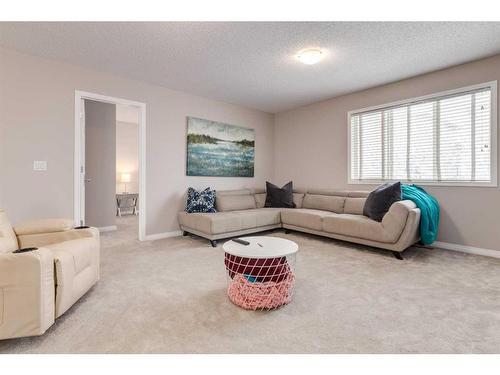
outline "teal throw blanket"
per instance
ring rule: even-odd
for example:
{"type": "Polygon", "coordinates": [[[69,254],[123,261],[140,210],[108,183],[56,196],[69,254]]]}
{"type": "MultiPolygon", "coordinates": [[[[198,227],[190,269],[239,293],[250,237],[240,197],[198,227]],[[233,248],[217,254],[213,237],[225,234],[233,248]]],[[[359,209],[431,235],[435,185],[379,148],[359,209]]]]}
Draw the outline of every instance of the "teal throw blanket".
{"type": "Polygon", "coordinates": [[[401,185],[402,197],[403,200],[412,200],[421,211],[420,228],[420,232],[421,242],[425,245],[430,245],[436,240],[438,232],[440,213],[440,209],[438,201],[434,197],[429,194],[422,188],[416,185],[401,185]]]}

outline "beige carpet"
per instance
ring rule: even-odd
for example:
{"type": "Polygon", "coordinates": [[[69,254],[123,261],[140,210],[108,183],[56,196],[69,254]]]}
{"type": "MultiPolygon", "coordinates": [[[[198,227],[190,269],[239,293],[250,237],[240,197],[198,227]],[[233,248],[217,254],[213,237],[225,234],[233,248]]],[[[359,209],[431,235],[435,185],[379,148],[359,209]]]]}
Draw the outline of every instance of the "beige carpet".
{"type": "Polygon", "coordinates": [[[0,341],[0,352],[9,353],[491,353],[500,352],[500,259],[474,256],[442,250],[410,249],[405,253],[406,261],[395,260],[390,253],[298,233],[287,235],[278,230],[265,235],[285,237],[296,241],[300,247],[297,263],[298,280],[294,301],[286,307],[270,312],[249,312],[233,305],[224,294],[226,285],[222,247],[212,248],[206,240],[194,237],[181,237],[141,243],[136,240],[136,221],[131,217],[123,219],[119,231],[102,234],[102,277],[100,282],[44,335],[40,337],[0,341]]]}

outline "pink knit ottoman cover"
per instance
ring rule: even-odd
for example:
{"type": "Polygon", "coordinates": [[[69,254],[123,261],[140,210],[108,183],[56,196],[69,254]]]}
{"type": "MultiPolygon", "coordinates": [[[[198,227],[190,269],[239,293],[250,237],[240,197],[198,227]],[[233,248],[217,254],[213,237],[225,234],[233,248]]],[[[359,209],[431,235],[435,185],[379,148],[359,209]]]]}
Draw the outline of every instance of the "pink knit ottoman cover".
{"type": "Polygon", "coordinates": [[[228,297],[233,303],[247,310],[268,309],[274,309],[289,303],[291,300],[295,277],[292,271],[288,270],[285,277],[284,276],[280,282],[270,281],[261,282],[257,281],[249,281],[245,275],[239,274],[234,275],[228,287],[228,297]]]}

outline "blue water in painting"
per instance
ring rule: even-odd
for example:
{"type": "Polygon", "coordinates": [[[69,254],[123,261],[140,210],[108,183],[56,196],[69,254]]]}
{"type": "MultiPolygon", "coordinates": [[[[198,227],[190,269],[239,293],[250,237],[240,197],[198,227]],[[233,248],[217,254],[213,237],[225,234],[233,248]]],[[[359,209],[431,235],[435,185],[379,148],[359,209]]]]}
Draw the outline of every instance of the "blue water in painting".
{"type": "Polygon", "coordinates": [[[190,176],[250,177],[254,177],[254,147],[243,146],[232,142],[220,141],[214,144],[202,143],[188,144],[187,169],[187,175],[190,176]]]}

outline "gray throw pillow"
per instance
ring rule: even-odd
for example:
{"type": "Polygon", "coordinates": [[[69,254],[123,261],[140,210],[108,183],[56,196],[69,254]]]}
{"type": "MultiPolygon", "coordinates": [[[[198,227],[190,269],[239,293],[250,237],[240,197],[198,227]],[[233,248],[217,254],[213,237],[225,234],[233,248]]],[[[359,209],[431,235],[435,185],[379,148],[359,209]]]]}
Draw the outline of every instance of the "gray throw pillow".
{"type": "Polygon", "coordinates": [[[386,183],[378,187],[369,194],[366,200],[363,210],[363,215],[380,222],[391,206],[394,203],[401,200],[401,182],[395,182],[393,183],[386,183]]]}
{"type": "Polygon", "coordinates": [[[293,201],[293,190],[292,181],[291,181],[285,185],[281,188],[269,182],[266,182],[266,190],[267,194],[266,196],[265,207],[291,208],[295,208],[295,204],[293,201]]]}

